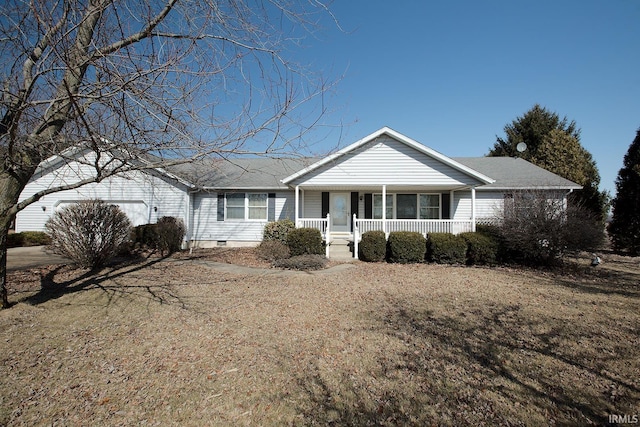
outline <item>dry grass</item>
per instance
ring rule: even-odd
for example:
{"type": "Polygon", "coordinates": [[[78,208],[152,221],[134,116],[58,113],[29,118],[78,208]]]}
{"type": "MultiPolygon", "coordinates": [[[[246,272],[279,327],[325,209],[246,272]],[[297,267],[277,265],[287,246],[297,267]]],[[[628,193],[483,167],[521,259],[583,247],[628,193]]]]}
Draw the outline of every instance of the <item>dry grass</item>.
{"type": "Polygon", "coordinates": [[[212,268],[207,262],[225,260],[256,266],[250,250],[198,252],[193,260],[184,255],[167,260],[151,259],[94,274],[64,267],[13,273],[15,307],[0,313],[0,425],[548,425],[606,424],[609,414],[640,414],[640,286],[640,259],[609,257],[594,271],[585,265],[559,274],[501,268],[489,269],[421,265],[355,264],[338,272],[301,273],[266,270],[259,274],[237,273],[212,268]]]}

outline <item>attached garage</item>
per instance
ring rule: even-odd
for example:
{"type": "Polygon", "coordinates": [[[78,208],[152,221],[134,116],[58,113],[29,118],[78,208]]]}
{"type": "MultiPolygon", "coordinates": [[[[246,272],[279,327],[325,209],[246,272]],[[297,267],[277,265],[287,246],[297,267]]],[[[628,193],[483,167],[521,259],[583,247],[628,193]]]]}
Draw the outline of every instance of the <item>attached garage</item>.
{"type": "MultiPolygon", "coordinates": [[[[141,200],[102,200],[107,203],[118,206],[127,216],[131,222],[133,226],[143,225],[149,223],[150,215],[150,208],[147,203],[141,200]]],[[[60,200],[54,207],[55,212],[67,206],[81,201],[83,200],[60,200]]]]}

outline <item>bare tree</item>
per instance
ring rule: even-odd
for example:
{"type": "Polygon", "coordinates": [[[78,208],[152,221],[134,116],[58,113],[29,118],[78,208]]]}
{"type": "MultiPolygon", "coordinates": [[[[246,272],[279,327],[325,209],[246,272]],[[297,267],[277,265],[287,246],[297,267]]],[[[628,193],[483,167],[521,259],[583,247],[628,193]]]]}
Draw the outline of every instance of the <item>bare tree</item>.
{"type": "Polygon", "coordinates": [[[112,175],[135,169],[160,167],[213,155],[222,156],[241,153],[278,153],[300,151],[295,146],[323,113],[322,95],[328,87],[321,77],[287,58],[307,35],[317,30],[322,16],[333,18],[323,1],[267,0],[30,0],[7,0],[0,5],[0,42],[2,93],[0,112],[0,148],[3,160],[0,166],[0,296],[3,308],[8,306],[6,283],[6,241],[9,225],[19,211],[47,194],[102,180],[112,175]],[[53,156],[66,160],[75,146],[90,151],[93,176],[40,191],[19,202],[19,196],[42,161],[53,156]],[[143,163],[136,160],[141,157],[154,159],[143,163]]]}

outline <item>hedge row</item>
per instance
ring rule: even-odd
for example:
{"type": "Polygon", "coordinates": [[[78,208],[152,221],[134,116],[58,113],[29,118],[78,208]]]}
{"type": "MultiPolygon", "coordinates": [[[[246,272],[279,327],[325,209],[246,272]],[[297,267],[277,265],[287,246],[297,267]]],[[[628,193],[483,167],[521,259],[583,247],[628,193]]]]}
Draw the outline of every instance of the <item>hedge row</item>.
{"type": "Polygon", "coordinates": [[[426,261],[443,264],[492,265],[496,264],[498,258],[499,244],[495,236],[488,233],[463,233],[459,235],[455,235],[448,233],[430,233],[427,240],[420,232],[391,232],[386,240],[385,235],[382,231],[371,231],[363,233],[359,246],[359,258],[364,261],[371,262],[380,262],[385,260],[396,263],[417,263],[426,261]]]}

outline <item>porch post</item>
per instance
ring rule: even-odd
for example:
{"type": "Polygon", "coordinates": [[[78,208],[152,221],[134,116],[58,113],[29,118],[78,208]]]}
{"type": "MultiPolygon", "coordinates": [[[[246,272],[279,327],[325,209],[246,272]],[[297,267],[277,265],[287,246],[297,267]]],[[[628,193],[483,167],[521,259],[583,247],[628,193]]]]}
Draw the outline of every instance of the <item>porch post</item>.
{"type": "Polygon", "coordinates": [[[388,237],[387,231],[386,214],[386,185],[382,185],[382,212],[383,232],[384,230],[386,236],[388,237]]]}
{"type": "Polygon", "coordinates": [[[476,230],[476,194],[475,187],[472,187],[471,190],[472,202],[471,211],[472,231],[475,232],[476,230]]]}
{"type": "Polygon", "coordinates": [[[294,211],[295,220],[294,222],[296,227],[298,227],[299,211],[299,204],[300,200],[299,189],[299,185],[296,185],[295,190],[295,201],[294,206],[295,204],[294,211]]]}

